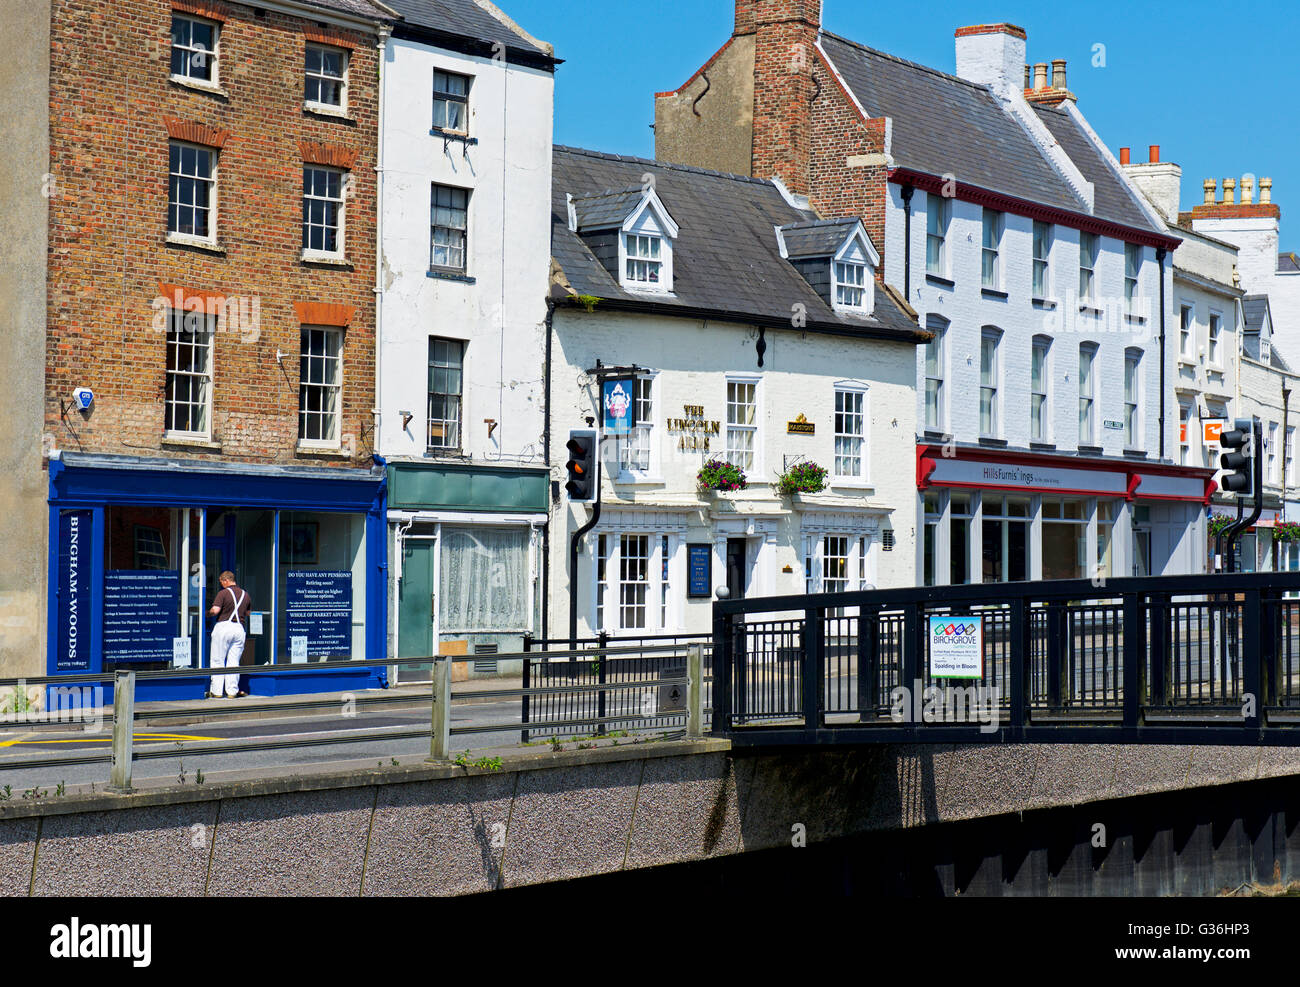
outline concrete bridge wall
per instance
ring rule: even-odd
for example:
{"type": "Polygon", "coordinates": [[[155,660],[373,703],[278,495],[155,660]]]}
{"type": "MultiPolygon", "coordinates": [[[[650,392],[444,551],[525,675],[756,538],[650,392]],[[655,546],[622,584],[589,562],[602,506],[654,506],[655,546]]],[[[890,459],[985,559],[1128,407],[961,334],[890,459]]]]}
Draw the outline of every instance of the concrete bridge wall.
{"type": "Polygon", "coordinates": [[[423,764],[155,788],[124,796],[96,794],[0,803],[0,892],[10,895],[455,895],[790,846],[795,827],[802,825],[809,843],[865,833],[1162,792],[1202,789],[1212,799],[1214,785],[1300,774],[1300,749],[1019,746],[942,748],[890,747],[822,752],[759,754],[732,752],[724,740],[649,743],[519,757],[497,771],[423,764]]]}

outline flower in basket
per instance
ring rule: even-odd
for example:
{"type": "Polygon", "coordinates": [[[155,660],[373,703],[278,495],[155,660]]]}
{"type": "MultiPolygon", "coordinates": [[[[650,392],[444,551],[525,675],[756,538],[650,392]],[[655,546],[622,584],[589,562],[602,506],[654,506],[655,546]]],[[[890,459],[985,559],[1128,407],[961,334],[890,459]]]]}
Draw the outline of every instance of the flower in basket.
{"type": "Polygon", "coordinates": [[[1225,531],[1231,524],[1235,523],[1236,518],[1230,515],[1222,513],[1215,513],[1210,516],[1208,524],[1209,532],[1211,537],[1217,536],[1225,531]]]}
{"type": "Polygon", "coordinates": [[[798,493],[817,493],[825,489],[827,484],[828,470],[813,462],[804,462],[795,464],[779,477],[777,485],[780,493],[784,495],[792,495],[798,493]]]}
{"type": "Polygon", "coordinates": [[[696,476],[700,491],[732,491],[745,489],[747,485],[747,478],[742,468],[724,460],[713,459],[706,462],[696,476]]]}
{"type": "Polygon", "coordinates": [[[1273,531],[1273,540],[1279,542],[1291,542],[1300,541],[1300,523],[1279,520],[1275,524],[1273,531]]]}

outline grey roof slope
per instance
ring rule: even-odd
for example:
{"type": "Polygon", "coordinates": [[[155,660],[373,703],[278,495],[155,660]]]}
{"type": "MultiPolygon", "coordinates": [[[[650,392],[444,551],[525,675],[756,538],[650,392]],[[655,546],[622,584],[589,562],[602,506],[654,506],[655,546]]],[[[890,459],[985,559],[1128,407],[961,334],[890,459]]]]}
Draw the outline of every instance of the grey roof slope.
{"type": "Polygon", "coordinates": [[[1152,230],[1156,228],[1134,199],[1129,189],[1108,165],[1070,114],[1056,107],[1034,105],[1037,114],[1074,164],[1089,182],[1094,184],[1094,216],[1139,229],[1152,230]]]}
{"type": "Polygon", "coordinates": [[[913,343],[924,339],[915,320],[885,291],[877,290],[874,316],[858,318],[838,315],[779,252],[774,227],[806,220],[810,217],[791,206],[772,182],[650,160],[557,146],[553,151],[552,254],[576,294],[627,302],[650,303],[666,311],[712,311],[724,316],[789,321],[794,304],[805,305],[808,324],[863,330],[913,343]],[[646,172],[653,175],[656,192],[681,229],[673,245],[673,292],[662,297],[626,292],[567,223],[567,195],[582,196],[639,183],[646,172]]]}
{"type": "MultiPolygon", "coordinates": [[[[824,49],[865,111],[871,116],[889,116],[893,121],[891,152],[896,165],[933,175],[953,174],[958,181],[1025,200],[1078,213],[1086,211],[1024,128],[1007,114],[987,87],[881,52],[827,32],[822,35],[824,49]]],[[[1147,231],[1160,232],[1140,209],[1068,115],[1057,109],[1039,114],[1079,170],[1097,186],[1094,216],[1147,231]]]]}
{"type": "Polygon", "coordinates": [[[1280,272],[1289,272],[1300,271],[1300,259],[1292,252],[1284,252],[1279,254],[1277,270],[1280,272]]]}
{"type": "Polygon", "coordinates": [[[598,194],[581,196],[575,195],[573,203],[579,230],[588,229],[590,230],[621,226],[633,208],[641,201],[642,189],[638,187],[603,192],[598,194]]]}
{"type": "Polygon", "coordinates": [[[355,15],[381,21],[393,21],[392,14],[369,0],[299,0],[308,5],[355,15]]]}
{"type": "Polygon", "coordinates": [[[1262,330],[1265,314],[1269,312],[1269,298],[1267,294],[1252,294],[1242,297],[1243,314],[1246,332],[1258,333],[1262,330]]]}
{"type": "Polygon", "coordinates": [[[406,23],[478,41],[499,42],[510,47],[550,57],[552,53],[543,49],[471,0],[383,0],[386,4],[399,12],[406,23]]]}
{"type": "Polygon", "coordinates": [[[784,225],[781,229],[788,255],[791,258],[828,256],[836,252],[843,244],[859,221],[851,218],[845,219],[822,220],[784,225]]]}

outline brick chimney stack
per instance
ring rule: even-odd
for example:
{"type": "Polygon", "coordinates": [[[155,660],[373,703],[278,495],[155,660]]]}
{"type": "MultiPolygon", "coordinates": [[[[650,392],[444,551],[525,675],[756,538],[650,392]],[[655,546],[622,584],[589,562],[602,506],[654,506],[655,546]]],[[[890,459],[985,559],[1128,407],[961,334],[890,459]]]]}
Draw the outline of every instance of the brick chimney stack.
{"type": "MultiPolygon", "coordinates": [[[[987,85],[996,93],[1005,93],[1021,87],[1026,61],[1026,34],[1023,28],[1007,23],[964,26],[955,31],[956,55],[956,74],[969,81],[987,85]]],[[[1043,64],[1044,80],[1047,68],[1043,64]]]]}
{"type": "Polygon", "coordinates": [[[1256,186],[1255,176],[1247,173],[1239,179],[1228,177],[1221,181],[1222,199],[1216,199],[1215,191],[1219,184],[1212,177],[1203,181],[1204,201],[1187,213],[1182,214],[1181,219],[1188,221],[1212,220],[1265,219],[1280,219],[1280,209],[1271,201],[1272,179],[1267,177],[1258,180],[1259,197],[1256,202],[1254,193],[1256,186]],[[1235,190],[1240,187],[1240,202],[1236,199],[1235,190]]]}
{"type": "Polygon", "coordinates": [[[1178,222],[1182,171],[1178,164],[1160,161],[1160,145],[1148,145],[1148,161],[1144,163],[1131,163],[1129,148],[1121,148],[1119,161],[1126,175],[1164,220],[1171,225],[1178,222]]]}

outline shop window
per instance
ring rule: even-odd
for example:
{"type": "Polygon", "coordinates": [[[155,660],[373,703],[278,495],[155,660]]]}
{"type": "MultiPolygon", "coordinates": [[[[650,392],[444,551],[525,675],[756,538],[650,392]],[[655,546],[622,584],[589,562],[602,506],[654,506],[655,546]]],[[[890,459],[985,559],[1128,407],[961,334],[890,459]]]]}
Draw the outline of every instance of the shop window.
{"type": "MultiPolygon", "coordinates": [[[[281,511],[277,577],[279,609],[277,652],[278,660],[296,662],[337,658],[365,658],[366,517],[361,514],[327,512],[281,511]]],[[[246,548],[240,567],[257,569],[269,547],[269,539],[256,538],[250,543],[256,547],[253,554],[246,548]]],[[[270,604],[254,593],[254,609],[270,604]]]]}
{"type": "Polygon", "coordinates": [[[923,534],[923,585],[935,585],[937,572],[936,559],[939,529],[942,518],[942,507],[939,493],[935,491],[927,491],[923,498],[924,529],[923,534]]]}
{"type": "Polygon", "coordinates": [[[1116,507],[1110,502],[1102,501],[1097,504],[1097,555],[1095,576],[1108,577],[1113,575],[1113,534],[1116,512],[1116,507]]]}
{"type": "Polygon", "coordinates": [[[971,495],[963,493],[951,493],[950,498],[950,537],[949,541],[950,561],[950,574],[949,583],[954,584],[964,584],[971,581],[970,563],[972,510],[971,495]]]}
{"type": "Polygon", "coordinates": [[[1022,581],[1028,579],[1029,499],[1025,497],[1002,496],[985,493],[982,502],[982,582],[1022,581]]]}
{"type": "Polygon", "coordinates": [[[1083,578],[1089,575],[1086,553],[1087,520],[1084,515],[1084,503],[1079,500],[1065,500],[1045,497],[1042,502],[1042,579],[1083,578]]]}
{"type": "Polygon", "coordinates": [[[523,632],[529,627],[528,594],[531,572],[529,564],[530,532],[527,528],[490,526],[454,527],[443,525],[442,530],[440,577],[440,632],[523,632]]]}
{"type": "Polygon", "coordinates": [[[162,529],[138,525],[135,527],[134,548],[134,568],[140,570],[167,570],[168,557],[162,529]]]}
{"type": "Polygon", "coordinates": [[[594,629],[612,632],[661,630],[670,627],[671,607],[670,561],[674,549],[673,536],[667,534],[619,533],[600,535],[597,540],[594,629]]]}

